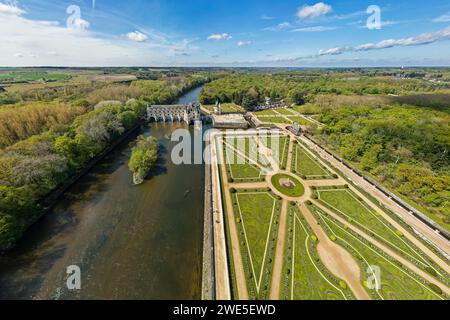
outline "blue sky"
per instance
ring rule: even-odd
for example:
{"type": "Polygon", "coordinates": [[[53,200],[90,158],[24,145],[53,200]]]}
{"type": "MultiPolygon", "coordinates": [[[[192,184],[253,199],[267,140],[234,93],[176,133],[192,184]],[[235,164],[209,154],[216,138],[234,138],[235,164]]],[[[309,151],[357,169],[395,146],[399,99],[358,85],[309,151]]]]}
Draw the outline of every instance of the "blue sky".
{"type": "Polygon", "coordinates": [[[265,66],[326,67],[353,66],[450,65],[450,2],[437,0],[421,1],[393,0],[389,1],[341,0],[336,1],[246,0],[237,1],[213,0],[150,0],[117,1],[97,0],[28,0],[10,1],[0,0],[0,40],[2,47],[0,54],[0,66],[60,65],[65,66],[265,66]],[[379,28],[367,28],[367,19],[373,15],[366,12],[371,4],[380,10],[379,28]]]}

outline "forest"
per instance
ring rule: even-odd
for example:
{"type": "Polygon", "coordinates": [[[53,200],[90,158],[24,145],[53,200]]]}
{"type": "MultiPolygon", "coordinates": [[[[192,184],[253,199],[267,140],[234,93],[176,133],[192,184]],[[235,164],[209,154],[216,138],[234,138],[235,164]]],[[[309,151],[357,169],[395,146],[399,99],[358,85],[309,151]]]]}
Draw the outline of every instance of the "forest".
{"type": "MultiPolygon", "coordinates": [[[[145,112],[147,105],[171,103],[183,92],[210,80],[209,76],[201,74],[154,80],[136,80],[129,83],[104,83],[94,84],[87,92],[85,86],[81,91],[58,90],[47,97],[48,101],[38,94],[34,99],[32,95],[21,96],[17,91],[7,91],[5,95],[11,97],[16,101],[0,106],[0,250],[11,248],[24,231],[44,212],[47,198],[70,177],[83,169],[85,165],[94,159],[114,141],[128,130],[139,124],[145,112]]],[[[43,90],[47,92],[49,88],[44,86],[43,90]]],[[[73,84],[68,84],[69,87],[73,88],[73,84]]]]}
{"type": "Polygon", "coordinates": [[[376,95],[403,96],[408,94],[449,92],[450,86],[448,82],[431,82],[420,79],[389,76],[369,76],[364,73],[348,72],[309,72],[279,71],[272,74],[239,74],[223,77],[210,83],[205,86],[200,96],[200,101],[204,104],[214,104],[217,99],[223,103],[230,102],[238,104],[249,110],[253,107],[265,101],[265,97],[269,97],[275,100],[284,100],[287,105],[299,105],[310,102],[318,95],[328,94],[337,95],[376,95]]]}

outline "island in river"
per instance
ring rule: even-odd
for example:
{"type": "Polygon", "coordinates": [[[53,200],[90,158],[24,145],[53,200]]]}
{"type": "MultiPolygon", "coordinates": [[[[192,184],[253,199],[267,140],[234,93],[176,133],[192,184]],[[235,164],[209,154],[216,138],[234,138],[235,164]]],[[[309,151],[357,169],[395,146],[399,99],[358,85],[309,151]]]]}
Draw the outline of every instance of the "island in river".
{"type": "Polygon", "coordinates": [[[133,147],[131,157],[128,165],[133,174],[133,183],[136,185],[142,184],[145,178],[154,167],[156,164],[158,157],[159,143],[157,139],[153,137],[146,138],[141,134],[137,139],[136,145],[137,146],[133,147]]]}

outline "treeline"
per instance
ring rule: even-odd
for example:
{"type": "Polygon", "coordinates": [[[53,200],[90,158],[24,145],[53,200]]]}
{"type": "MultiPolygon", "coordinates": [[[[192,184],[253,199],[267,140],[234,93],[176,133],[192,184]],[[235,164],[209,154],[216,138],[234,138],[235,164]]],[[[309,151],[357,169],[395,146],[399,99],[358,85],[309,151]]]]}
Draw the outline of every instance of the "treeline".
{"type": "Polygon", "coordinates": [[[450,117],[448,113],[435,110],[430,108],[402,105],[384,105],[379,107],[357,106],[346,107],[330,106],[321,108],[319,120],[326,125],[320,130],[319,135],[326,143],[334,147],[344,158],[353,162],[395,191],[414,202],[435,220],[446,228],[450,230],[450,208],[449,204],[450,196],[450,151],[450,117]]]}
{"type": "Polygon", "coordinates": [[[371,77],[350,73],[323,73],[318,75],[299,71],[297,72],[279,72],[272,74],[243,74],[227,76],[216,80],[205,86],[200,96],[200,101],[204,104],[213,104],[217,100],[239,104],[248,109],[265,101],[265,96],[276,100],[283,99],[289,104],[302,104],[310,101],[316,96],[322,94],[345,95],[399,95],[447,91],[450,87],[447,83],[432,83],[428,81],[413,79],[398,79],[391,77],[371,77]]]}
{"type": "Polygon", "coordinates": [[[90,111],[76,117],[70,125],[55,124],[39,134],[30,137],[0,150],[0,250],[10,248],[29,225],[41,214],[43,207],[43,200],[53,191],[98,155],[123,133],[134,126],[142,118],[145,113],[148,102],[161,104],[170,103],[182,92],[191,86],[198,84],[197,79],[192,82],[184,82],[178,85],[173,85],[169,82],[153,81],[137,81],[132,85],[146,93],[138,99],[129,99],[126,103],[116,101],[100,103],[90,111]]]}
{"type": "Polygon", "coordinates": [[[28,104],[21,106],[0,109],[0,148],[3,148],[47,130],[56,130],[60,127],[71,123],[75,117],[85,112],[86,108],[79,106],[70,106],[60,103],[44,104],[40,103],[38,104],[28,104]]]}

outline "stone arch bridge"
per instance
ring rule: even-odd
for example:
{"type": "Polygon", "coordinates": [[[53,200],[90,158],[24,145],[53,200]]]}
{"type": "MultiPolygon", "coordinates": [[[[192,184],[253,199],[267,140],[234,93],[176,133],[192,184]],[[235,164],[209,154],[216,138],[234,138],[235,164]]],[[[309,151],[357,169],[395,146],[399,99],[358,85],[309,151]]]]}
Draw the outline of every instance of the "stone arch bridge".
{"type": "Polygon", "coordinates": [[[164,122],[181,122],[183,121],[189,124],[194,121],[201,120],[200,104],[196,103],[192,103],[187,105],[153,105],[147,108],[147,121],[164,122]]]}

